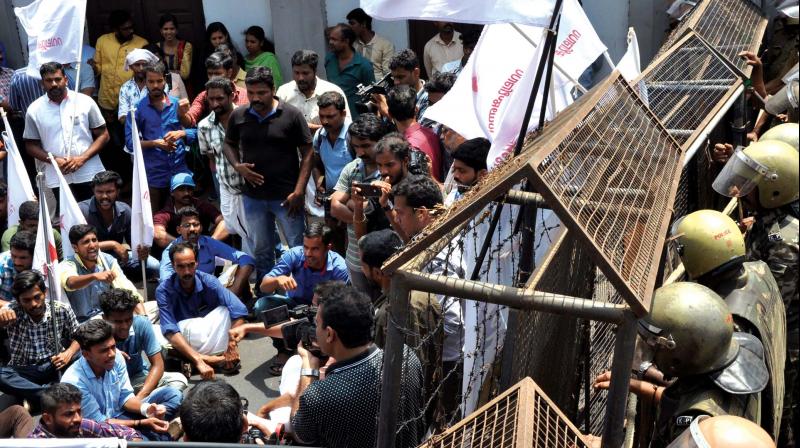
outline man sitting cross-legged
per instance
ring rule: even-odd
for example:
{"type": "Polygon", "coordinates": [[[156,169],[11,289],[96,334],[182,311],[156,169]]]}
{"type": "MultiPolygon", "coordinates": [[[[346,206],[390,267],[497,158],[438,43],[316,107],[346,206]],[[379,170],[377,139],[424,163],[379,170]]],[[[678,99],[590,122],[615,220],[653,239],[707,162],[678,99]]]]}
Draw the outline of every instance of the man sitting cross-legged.
{"type": "Polygon", "coordinates": [[[158,338],[150,321],[144,316],[134,315],[134,309],[138,303],[135,297],[127,290],[113,288],[100,294],[100,305],[103,312],[103,319],[112,324],[117,348],[125,358],[129,378],[138,398],[143,399],[159,387],[170,386],[182,392],[188,386],[188,382],[184,374],[173,372],[165,372],[164,360],[162,354],[162,345],[158,338]],[[142,351],[147,357],[150,365],[145,365],[142,355],[142,351]]]}
{"type": "Polygon", "coordinates": [[[163,387],[156,389],[148,396],[142,399],[135,396],[127,371],[124,356],[117,351],[112,325],[103,320],[95,319],[86,322],[79,326],[75,333],[75,338],[80,345],[82,357],[65,372],[61,382],[73,384],[82,392],[81,408],[84,414],[88,419],[127,426],[140,431],[146,440],[171,440],[167,432],[170,420],[175,417],[182,398],[181,392],[171,387],[163,387]]]}
{"type": "Polygon", "coordinates": [[[27,438],[57,438],[61,439],[72,438],[118,438],[130,441],[142,441],[142,435],[137,431],[126,426],[95,421],[88,419],[82,418],[82,393],[76,386],[66,383],[57,383],[50,386],[42,392],[41,397],[42,415],[39,423],[27,438]]]}
{"type": "Polygon", "coordinates": [[[197,270],[198,260],[196,247],[187,241],[172,245],[168,252],[175,272],[158,287],[156,294],[160,314],[161,330],[174,349],[193,364],[204,379],[214,378],[214,367],[220,368],[224,371],[237,371],[240,364],[236,340],[229,338],[229,330],[243,324],[248,312],[244,304],[213,276],[197,270]]]}

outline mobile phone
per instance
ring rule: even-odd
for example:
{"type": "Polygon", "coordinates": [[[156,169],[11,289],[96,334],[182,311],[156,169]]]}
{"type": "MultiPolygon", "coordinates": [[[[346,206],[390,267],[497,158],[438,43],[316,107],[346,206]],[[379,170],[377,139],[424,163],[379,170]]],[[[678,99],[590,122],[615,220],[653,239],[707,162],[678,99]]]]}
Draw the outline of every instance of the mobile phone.
{"type": "Polygon", "coordinates": [[[381,196],[382,192],[381,188],[377,186],[372,185],[368,183],[354,183],[353,186],[358,187],[360,191],[361,196],[368,198],[377,198],[381,196]]]}
{"type": "Polygon", "coordinates": [[[282,305],[277,307],[266,310],[261,312],[260,315],[261,318],[264,323],[265,327],[269,327],[290,321],[290,318],[287,305],[282,305]]]}

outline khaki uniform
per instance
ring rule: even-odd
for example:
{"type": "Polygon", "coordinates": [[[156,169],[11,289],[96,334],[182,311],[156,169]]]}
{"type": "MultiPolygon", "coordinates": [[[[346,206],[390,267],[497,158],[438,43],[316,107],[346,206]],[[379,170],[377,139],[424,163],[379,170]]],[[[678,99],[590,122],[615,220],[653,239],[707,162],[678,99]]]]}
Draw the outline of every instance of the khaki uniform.
{"type": "Polygon", "coordinates": [[[800,278],[797,264],[800,257],[798,232],[800,228],[798,218],[798,201],[783,207],[769,211],[758,219],[748,239],[748,258],[764,261],[769,267],[780,289],[786,312],[787,328],[787,356],[785,372],[786,392],[784,402],[784,411],[782,419],[781,440],[790,443],[794,438],[791,432],[793,419],[800,419],[798,415],[798,391],[796,387],[798,367],[798,327],[800,323],[800,301],[798,297],[798,282],[800,278]]]}

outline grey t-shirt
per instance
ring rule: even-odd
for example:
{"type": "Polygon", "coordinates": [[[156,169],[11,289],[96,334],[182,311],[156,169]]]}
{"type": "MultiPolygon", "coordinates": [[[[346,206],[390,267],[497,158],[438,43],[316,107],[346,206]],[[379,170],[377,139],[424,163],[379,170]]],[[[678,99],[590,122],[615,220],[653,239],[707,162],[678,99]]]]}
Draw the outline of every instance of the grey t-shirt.
{"type": "MultiPolygon", "coordinates": [[[[368,175],[366,172],[366,167],[361,159],[357,158],[345,165],[334,188],[335,191],[339,191],[351,194],[352,182],[364,182],[367,180],[377,180],[380,172],[376,171],[368,175]]],[[[346,251],[346,261],[350,269],[360,270],[361,263],[357,241],[353,224],[351,222],[347,227],[348,245],[346,251]]]]}

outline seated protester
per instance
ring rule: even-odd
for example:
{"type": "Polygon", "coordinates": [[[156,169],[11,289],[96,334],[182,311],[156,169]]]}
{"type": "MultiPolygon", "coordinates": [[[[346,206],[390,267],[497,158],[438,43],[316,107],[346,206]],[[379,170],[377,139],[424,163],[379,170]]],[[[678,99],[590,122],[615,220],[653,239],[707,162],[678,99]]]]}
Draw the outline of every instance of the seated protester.
{"type": "Polygon", "coordinates": [[[229,339],[229,330],[243,324],[248,312],[245,305],[212,275],[197,271],[197,250],[190,242],[181,242],[173,245],[168,252],[175,272],[158,286],[156,294],[160,315],[161,331],[176,351],[194,365],[204,379],[214,378],[214,367],[230,372],[237,371],[240,364],[236,340],[229,339]]]}
{"type": "Polygon", "coordinates": [[[82,323],[75,332],[75,338],[80,345],[82,355],[65,373],[60,381],[75,385],[82,393],[81,408],[85,417],[93,421],[122,425],[139,431],[146,440],[171,440],[167,432],[170,421],[175,417],[182,398],[181,392],[171,387],[163,387],[156,389],[148,396],[142,399],[135,395],[128,376],[124,356],[117,350],[111,324],[103,320],[97,319],[82,323]]]}
{"type": "MultiPolygon", "coordinates": [[[[414,350],[423,367],[426,388],[425,403],[430,402],[431,386],[442,377],[442,349],[444,338],[442,327],[442,307],[434,295],[420,291],[411,291],[409,298],[409,308],[406,331],[403,331],[406,345],[414,350]]],[[[391,282],[391,276],[383,273],[380,268],[392,255],[402,248],[402,241],[396,233],[389,229],[384,229],[367,234],[359,240],[358,245],[360,251],[364,275],[381,287],[382,294],[374,304],[376,308],[376,317],[374,342],[380,349],[385,346],[389,315],[388,310],[389,302],[387,297],[391,282]]],[[[428,418],[427,423],[432,423],[437,406],[433,404],[425,411],[428,418]]]]}
{"type": "Polygon", "coordinates": [[[82,418],[82,392],[75,386],[68,383],[55,383],[44,390],[41,395],[42,416],[38,424],[27,438],[39,439],[44,438],[57,438],[61,439],[74,438],[117,438],[132,441],[142,441],[142,435],[137,431],[126,426],[82,418]]]}
{"type": "Polygon", "coordinates": [[[213,227],[212,238],[219,240],[227,239],[228,233],[221,212],[208,201],[203,201],[193,196],[196,185],[190,173],[178,173],[171,178],[170,195],[162,209],[153,215],[154,231],[154,244],[165,249],[179,235],[178,228],[180,220],[176,212],[183,207],[192,206],[200,213],[201,233],[206,233],[213,227]]]}
{"type": "Polygon", "coordinates": [[[123,201],[117,201],[119,192],[123,185],[123,181],[120,175],[113,171],[103,171],[96,174],[92,180],[93,197],[77,203],[88,224],[95,228],[100,250],[115,257],[119,263],[125,275],[138,280],[141,276],[140,259],[147,260],[148,275],[152,275],[157,268],[158,261],[153,257],[149,256],[149,248],[140,248],[134,253],[128,243],[131,241],[131,207],[123,201]]]}
{"type": "MultiPolygon", "coordinates": [[[[442,207],[442,193],[438,185],[427,176],[409,176],[392,189],[394,200],[394,209],[398,225],[407,237],[407,242],[432,223],[437,209],[442,207]]],[[[448,422],[456,412],[459,405],[462,365],[462,348],[464,344],[464,328],[462,314],[462,304],[459,299],[447,296],[437,296],[444,314],[443,374],[446,378],[442,392],[445,399],[444,406],[448,422]]],[[[460,250],[456,247],[450,245],[441,252],[425,267],[424,272],[431,274],[462,278],[465,276],[460,250]]]]}
{"type": "Polygon", "coordinates": [[[70,307],[55,300],[52,310],[46,295],[47,291],[44,278],[38,272],[30,270],[17,275],[12,286],[12,293],[15,300],[0,310],[0,326],[7,331],[10,359],[7,365],[0,367],[0,391],[15,397],[20,400],[24,399],[34,406],[39,403],[39,396],[48,384],[59,381],[59,370],[64,369],[78,352],[79,346],[72,338],[78,323],[70,307]],[[53,332],[53,315],[55,315],[55,326],[59,336],[58,349],[54,349],[53,332]]]}
{"type": "MultiPolygon", "coordinates": [[[[224,52],[217,51],[213,53],[206,59],[205,63],[207,76],[210,81],[215,77],[221,77],[231,80],[234,62],[232,57],[224,52]]],[[[209,114],[212,110],[207,101],[208,90],[204,90],[196,96],[187,112],[181,116],[181,121],[184,126],[195,127],[203,118],[209,114]]],[[[248,97],[245,89],[234,84],[233,99],[233,103],[238,106],[248,104],[248,97]]]]}
{"type": "Polygon", "coordinates": [[[18,439],[27,438],[31,433],[34,428],[35,423],[33,418],[27,410],[23,406],[17,405],[11,405],[0,411],[0,438],[7,439],[12,437],[18,439]]]}
{"type": "Polygon", "coordinates": [[[180,407],[179,415],[184,433],[183,440],[187,442],[240,443],[241,439],[251,426],[260,430],[267,437],[273,432],[264,423],[266,422],[247,411],[247,399],[240,396],[232,386],[221,380],[208,380],[200,383],[188,391],[180,407]]]}
{"type": "MultiPolygon", "coordinates": [[[[40,207],[38,201],[24,201],[19,208],[19,224],[11,226],[3,233],[0,245],[1,251],[8,251],[10,248],[10,239],[20,230],[26,230],[36,235],[38,231],[39,213],[40,207]]],[[[63,260],[62,247],[62,240],[61,235],[58,230],[54,228],[53,231],[54,240],[59,260],[63,260]]]]}
{"type": "Polygon", "coordinates": [[[142,299],[133,283],[125,276],[115,258],[110,255],[100,251],[95,228],[87,224],[77,224],[70,229],[69,238],[75,253],[59,264],[60,283],[63,288],[79,322],[83,322],[101,313],[100,302],[100,294],[112,288],[120,288],[130,291],[137,299],[138,303],[136,307],[137,314],[146,314],[142,299]]]}
{"type": "Polygon", "coordinates": [[[36,242],[36,235],[28,231],[19,231],[11,238],[10,245],[10,250],[0,254],[0,308],[5,306],[13,300],[12,291],[13,282],[17,275],[32,268],[33,258],[36,242]]]}
{"type": "MultiPolygon", "coordinates": [[[[294,437],[302,443],[325,446],[330,448],[375,446],[377,431],[383,360],[384,353],[371,342],[374,322],[374,308],[369,298],[351,287],[344,287],[335,291],[321,303],[315,318],[316,339],[322,354],[335,358],[336,362],[327,368],[325,379],[318,380],[322,361],[310,351],[298,345],[298,352],[302,359],[301,377],[292,404],[293,414],[291,424],[294,437]]],[[[399,422],[413,422],[403,426],[397,433],[395,447],[416,447],[424,434],[424,422],[417,418],[422,408],[423,373],[419,360],[407,346],[404,350],[404,363],[401,382],[401,402],[397,403],[399,422]]]]}
{"type": "Polygon", "coordinates": [[[200,214],[194,206],[186,206],[177,211],[177,215],[180,221],[178,228],[179,237],[170,244],[162,255],[160,274],[160,281],[166,281],[174,272],[168,249],[173,245],[182,242],[188,242],[196,246],[198,251],[198,260],[197,269],[202,272],[213,275],[218,261],[227,260],[238,266],[232,284],[227,288],[235,295],[240,298],[252,295],[248,280],[255,267],[255,260],[249,255],[222,242],[200,234],[201,228],[200,214]]]}
{"type": "MultiPolygon", "coordinates": [[[[362,114],[351,125],[348,130],[350,146],[356,155],[356,159],[347,164],[342,170],[331,197],[331,207],[330,214],[341,222],[347,223],[347,234],[346,263],[352,284],[356,289],[365,293],[375,300],[379,294],[379,289],[373,285],[365,278],[361,268],[357,243],[358,239],[355,232],[352,192],[354,183],[367,183],[379,179],[380,175],[376,161],[375,147],[378,142],[388,131],[387,127],[382,120],[373,114],[362,114]]],[[[371,198],[365,217],[369,222],[368,229],[375,230],[388,227],[389,223],[379,205],[377,198],[371,198]]]]}
{"type": "Polygon", "coordinates": [[[112,325],[117,350],[123,353],[125,358],[128,377],[136,395],[140,400],[148,396],[157,388],[167,386],[182,391],[188,387],[188,381],[182,373],[166,372],[161,343],[155,332],[152,323],[144,316],[134,315],[134,309],[138,302],[131,292],[127,290],[113,288],[100,294],[100,305],[103,312],[103,319],[112,325]],[[144,363],[142,352],[147,356],[148,364],[144,363]]]}
{"type": "MultiPolygon", "coordinates": [[[[312,303],[314,287],[322,281],[338,280],[350,283],[349,274],[343,258],[337,253],[331,250],[331,229],[318,221],[308,225],[303,236],[303,246],[292,248],[283,254],[275,266],[262,280],[260,286],[261,291],[270,295],[258,299],[254,307],[255,314],[283,305],[293,308],[299,305],[308,305],[312,303]],[[276,294],[277,289],[283,290],[286,295],[276,294]]],[[[270,367],[271,372],[276,375],[280,374],[280,370],[290,355],[290,351],[286,349],[282,339],[273,338],[273,345],[279,351],[275,361],[270,367]]]]}
{"type": "Polygon", "coordinates": [[[391,87],[387,93],[387,100],[389,115],[399,131],[412,147],[426,154],[430,160],[430,171],[432,175],[438,182],[442,182],[441,169],[441,149],[439,140],[436,134],[430,129],[420,125],[416,118],[416,95],[413,89],[405,84],[391,87]]]}
{"type": "Polygon", "coordinates": [[[444,205],[449,207],[465,193],[488,174],[487,163],[487,159],[491,145],[487,139],[481,138],[474,138],[463,143],[452,153],[453,161],[452,169],[454,178],[457,187],[450,192],[445,199],[444,205]]]}

